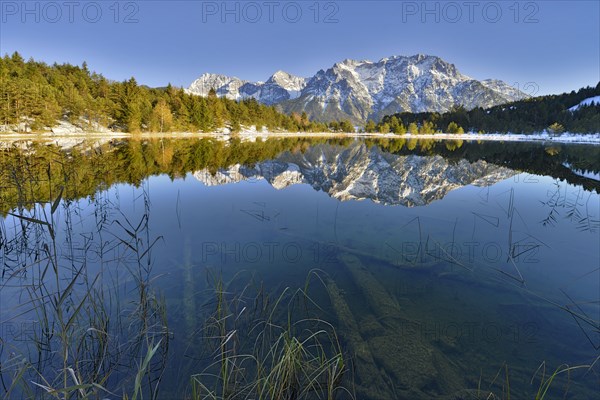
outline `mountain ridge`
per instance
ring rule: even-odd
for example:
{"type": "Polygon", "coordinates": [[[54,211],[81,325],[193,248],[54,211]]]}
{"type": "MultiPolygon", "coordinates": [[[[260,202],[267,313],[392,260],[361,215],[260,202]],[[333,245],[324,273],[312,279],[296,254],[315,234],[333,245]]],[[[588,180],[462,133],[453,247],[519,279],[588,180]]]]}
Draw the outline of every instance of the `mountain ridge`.
{"type": "Polygon", "coordinates": [[[311,77],[301,77],[279,70],[264,82],[253,82],[220,74],[203,74],[186,89],[187,93],[206,96],[212,87],[219,96],[237,100],[253,98],[266,105],[275,105],[285,112],[306,112],[309,117],[318,121],[328,122],[333,120],[348,119],[355,123],[363,123],[368,119],[380,120],[385,115],[401,112],[424,112],[429,111],[444,112],[459,106],[469,109],[480,107],[485,108],[528,97],[524,93],[497,79],[477,80],[461,73],[455,65],[433,55],[418,54],[413,56],[389,56],[376,61],[345,59],[326,69],[321,69],[311,77]]]}

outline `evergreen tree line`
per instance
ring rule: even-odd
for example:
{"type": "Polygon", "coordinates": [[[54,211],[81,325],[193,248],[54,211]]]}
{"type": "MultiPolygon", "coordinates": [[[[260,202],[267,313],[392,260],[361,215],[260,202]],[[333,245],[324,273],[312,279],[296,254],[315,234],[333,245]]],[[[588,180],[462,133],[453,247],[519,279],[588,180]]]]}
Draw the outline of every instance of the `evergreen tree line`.
{"type": "Polygon", "coordinates": [[[460,134],[464,133],[464,129],[453,121],[448,124],[446,128],[438,128],[438,126],[435,122],[425,119],[419,123],[413,121],[404,126],[402,118],[396,115],[384,117],[382,121],[377,124],[370,119],[365,126],[365,132],[370,133],[389,133],[404,134],[408,133],[415,134],[431,134],[444,132],[445,133],[455,133],[460,134]]]}
{"type": "Polygon", "coordinates": [[[600,95],[600,83],[595,87],[588,87],[568,93],[535,97],[496,106],[487,109],[477,108],[468,111],[462,107],[456,107],[445,113],[432,112],[416,113],[404,112],[384,117],[378,124],[370,120],[365,127],[366,132],[421,133],[461,133],[465,131],[488,133],[532,133],[546,131],[550,133],[572,132],[581,133],[595,133],[600,132],[600,104],[582,106],[573,112],[568,109],[578,104],[585,99],[600,95]]]}
{"type": "Polygon", "coordinates": [[[138,84],[134,78],[121,82],[111,81],[99,74],[89,71],[86,62],[81,66],[66,64],[50,66],[32,59],[26,62],[18,52],[0,58],[0,125],[17,125],[21,131],[40,130],[54,125],[60,120],[67,120],[90,130],[99,125],[115,130],[134,133],[145,131],[153,132],[196,131],[208,132],[226,127],[235,132],[246,126],[266,127],[270,131],[310,132],[321,131],[354,131],[354,127],[347,120],[328,124],[310,121],[305,113],[286,115],[279,112],[272,106],[265,106],[252,99],[237,101],[217,97],[215,91],[211,90],[207,98],[185,93],[183,89],[169,85],[165,88],[150,88],[138,84]]]}

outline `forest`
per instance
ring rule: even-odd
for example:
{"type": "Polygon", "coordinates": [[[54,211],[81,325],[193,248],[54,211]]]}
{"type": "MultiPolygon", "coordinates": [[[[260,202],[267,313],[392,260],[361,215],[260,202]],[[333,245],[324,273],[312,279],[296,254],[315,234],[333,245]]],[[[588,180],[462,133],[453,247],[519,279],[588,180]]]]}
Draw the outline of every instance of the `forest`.
{"type": "Polygon", "coordinates": [[[582,133],[600,133],[600,103],[580,107],[573,111],[568,110],[588,98],[600,95],[600,83],[595,87],[589,87],[563,94],[532,97],[518,101],[492,107],[487,109],[477,108],[470,110],[458,106],[446,113],[429,112],[421,113],[409,113],[405,112],[386,116],[378,123],[369,120],[366,127],[366,132],[421,133],[435,133],[439,132],[452,133],[474,132],[489,133],[537,133],[545,131],[551,134],[559,134],[563,132],[582,133]]]}
{"type": "Polygon", "coordinates": [[[210,132],[226,127],[235,133],[245,126],[265,127],[270,131],[302,132],[353,131],[354,127],[347,121],[336,121],[328,125],[310,121],[305,113],[288,115],[278,112],[275,107],[262,105],[253,99],[237,101],[217,97],[213,90],[206,98],[185,93],[183,89],[169,85],[163,88],[151,88],[138,84],[134,78],[121,82],[114,82],[95,72],[91,72],[85,62],[80,66],[65,64],[48,65],[31,59],[26,62],[18,52],[0,58],[0,125],[16,126],[18,131],[30,132],[48,130],[60,120],[66,120],[85,129],[93,130],[96,126],[107,127],[114,131],[135,133],[142,132],[210,132]]]}

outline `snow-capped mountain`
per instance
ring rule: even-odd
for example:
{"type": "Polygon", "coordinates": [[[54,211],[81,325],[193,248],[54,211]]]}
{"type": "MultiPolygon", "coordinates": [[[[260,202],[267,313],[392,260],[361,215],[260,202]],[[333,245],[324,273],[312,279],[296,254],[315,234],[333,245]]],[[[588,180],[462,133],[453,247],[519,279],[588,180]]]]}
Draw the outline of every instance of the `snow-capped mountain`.
{"type": "Polygon", "coordinates": [[[253,98],[262,103],[269,105],[277,104],[287,100],[298,98],[302,90],[306,85],[306,79],[292,75],[282,71],[278,71],[265,82],[254,82],[244,81],[237,78],[216,74],[204,74],[192,83],[186,92],[203,96],[207,96],[211,88],[214,88],[218,96],[236,100],[253,98]]]}
{"type": "Polygon", "coordinates": [[[234,99],[254,98],[267,105],[277,104],[286,112],[305,112],[312,118],[323,121],[348,118],[354,122],[362,123],[368,119],[378,119],[385,115],[403,111],[416,112],[434,111],[445,112],[456,106],[463,106],[468,109],[479,107],[488,107],[528,97],[522,92],[501,81],[489,79],[478,81],[460,73],[455,66],[438,57],[418,54],[414,56],[396,56],[382,59],[378,62],[347,60],[337,63],[327,70],[320,70],[312,78],[300,78],[278,70],[268,81],[254,83],[222,75],[204,74],[187,89],[188,93],[206,96],[212,87],[218,95],[234,99]]]}
{"type": "Polygon", "coordinates": [[[211,173],[208,169],[194,172],[194,177],[208,186],[228,184],[251,179],[266,179],[275,189],[282,189],[291,185],[303,183],[311,185],[315,190],[321,190],[342,201],[370,199],[375,202],[386,204],[398,204],[406,206],[421,206],[442,198],[450,191],[466,185],[487,186],[515,175],[517,172],[507,168],[490,164],[482,160],[472,163],[464,159],[454,163],[438,155],[432,156],[407,155],[403,156],[387,153],[374,146],[370,148],[362,142],[357,142],[347,148],[343,148],[326,144],[314,146],[303,153],[284,153],[273,160],[258,163],[252,167],[237,165],[211,173]]]}

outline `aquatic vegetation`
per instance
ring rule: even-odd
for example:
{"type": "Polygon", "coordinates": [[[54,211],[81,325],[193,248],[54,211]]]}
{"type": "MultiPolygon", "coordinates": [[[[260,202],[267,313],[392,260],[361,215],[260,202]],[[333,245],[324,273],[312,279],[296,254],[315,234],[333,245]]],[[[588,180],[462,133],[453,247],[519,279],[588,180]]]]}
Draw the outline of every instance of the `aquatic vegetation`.
{"type": "Polygon", "coordinates": [[[232,282],[226,284],[219,275],[211,275],[214,297],[204,327],[204,343],[214,361],[200,373],[191,376],[192,399],[323,399],[352,398],[351,391],[344,377],[348,370],[345,355],[332,325],[316,317],[311,317],[310,308],[316,306],[308,293],[310,274],[304,288],[295,290],[285,288],[271,300],[263,288],[248,284],[241,288],[234,289],[232,282]]]}
{"type": "Polygon", "coordinates": [[[6,335],[0,343],[0,351],[9,355],[2,362],[0,373],[5,398],[94,398],[116,392],[131,393],[134,399],[145,392],[151,399],[157,397],[169,343],[169,334],[164,301],[151,289],[151,250],[158,239],[150,240],[148,229],[148,202],[145,212],[137,224],[132,224],[123,214],[120,219],[108,220],[103,215],[105,204],[97,197],[95,228],[83,245],[76,240],[73,228],[79,211],[74,203],[62,202],[62,189],[51,204],[36,204],[28,211],[21,210],[11,215],[12,226],[2,225],[3,293],[13,293],[17,301],[9,305],[6,295],[0,317],[4,326],[14,326],[13,337],[6,335]],[[103,248],[92,248],[89,238],[93,235],[104,237],[103,248]],[[109,229],[111,222],[119,226],[121,235],[109,229]],[[93,267],[92,259],[100,261],[101,269],[93,267]]]}

